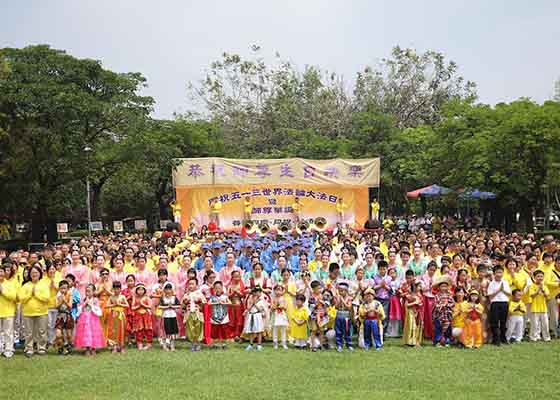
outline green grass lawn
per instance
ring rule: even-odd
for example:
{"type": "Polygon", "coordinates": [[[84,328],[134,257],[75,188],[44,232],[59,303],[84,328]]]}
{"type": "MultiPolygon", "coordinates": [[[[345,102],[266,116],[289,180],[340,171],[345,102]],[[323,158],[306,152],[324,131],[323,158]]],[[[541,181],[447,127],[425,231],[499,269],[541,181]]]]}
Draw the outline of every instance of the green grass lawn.
{"type": "Polygon", "coordinates": [[[488,345],[479,350],[467,350],[426,347],[419,349],[403,348],[398,340],[389,340],[381,352],[366,352],[359,350],[354,353],[318,352],[273,350],[268,344],[262,353],[244,351],[241,345],[233,345],[226,351],[205,349],[198,353],[191,353],[183,343],[175,353],[167,353],[155,348],[145,353],[130,349],[126,354],[99,353],[94,359],[75,354],[66,357],[51,354],[26,360],[20,352],[11,360],[0,359],[0,399],[107,399],[111,398],[160,399],[276,399],[417,399],[445,398],[462,399],[507,399],[558,398],[558,369],[560,365],[560,340],[549,343],[526,343],[498,348],[488,345]]]}

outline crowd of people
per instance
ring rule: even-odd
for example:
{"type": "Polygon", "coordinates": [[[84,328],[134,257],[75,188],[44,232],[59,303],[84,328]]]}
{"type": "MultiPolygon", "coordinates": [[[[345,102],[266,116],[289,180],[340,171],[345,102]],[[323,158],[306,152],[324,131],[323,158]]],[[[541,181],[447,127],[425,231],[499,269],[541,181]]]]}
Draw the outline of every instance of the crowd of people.
{"type": "Polygon", "coordinates": [[[9,359],[21,348],[26,357],[46,354],[50,348],[64,356],[79,349],[90,357],[103,348],[121,354],[130,346],[145,351],[155,345],[165,351],[175,351],[177,340],[187,340],[192,351],[210,348],[226,349],[233,342],[243,343],[247,350],[262,351],[264,342],[272,342],[272,349],[351,350],[356,348],[381,350],[387,337],[400,337],[403,345],[411,347],[425,346],[479,348],[485,344],[504,345],[523,341],[547,341],[559,337],[560,249],[555,238],[548,236],[536,241],[535,236],[473,228],[404,229],[397,224],[371,231],[359,231],[340,227],[333,231],[290,232],[246,235],[233,232],[159,232],[153,235],[130,234],[99,236],[63,244],[49,245],[38,251],[0,251],[0,352],[9,359]]]}

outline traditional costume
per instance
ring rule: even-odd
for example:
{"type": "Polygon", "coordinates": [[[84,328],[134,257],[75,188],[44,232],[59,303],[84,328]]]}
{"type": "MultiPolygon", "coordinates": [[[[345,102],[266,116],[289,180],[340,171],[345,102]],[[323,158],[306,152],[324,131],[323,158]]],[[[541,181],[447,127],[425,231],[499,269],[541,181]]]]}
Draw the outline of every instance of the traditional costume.
{"type": "Polygon", "coordinates": [[[229,321],[229,315],[228,311],[229,305],[229,300],[227,295],[224,294],[220,295],[214,295],[209,299],[211,326],[211,337],[213,340],[224,341],[229,338],[229,333],[228,329],[229,321]]]}
{"type": "MultiPolygon", "coordinates": [[[[186,307],[185,320],[186,331],[185,329],[187,340],[196,345],[204,339],[204,322],[203,307],[206,302],[206,298],[198,288],[196,291],[184,293],[183,303],[186,307]]],[[[199,350],[199,348],[195,346],[192,350],[199,350]]]]}
{"type": "Polygon", "coordinates": [[[145,338],[147,346],[151,346],[153,339],[153,329],[152,312],[151,310],[152,306],[149,298],[146,294],[145,285],[141,284],[135,287],[135,291],[136,295],[140,288],[143,288],[145,293],[142,297],[135,296],[132,303],[133,319],[133,331],[135,335],[137,345],[141,346],[145,338]]]}
{"type": "MultiPolygon", "coordinates": [[[[349,294],[343,297],[339,296],[335,296],[335,307],[336,311],[335,326],[336,341],[337,349],[340,351],[345,343],[349,349],[353,349],[352,344],[351,332],[352,326],[352,321],[351,317],[352,311],[352,298],[349,294]]],[[[348,284],[344,282],[338,283],[338,288],[348,290],[348,284]]]]}
{"type": "Polygon", "coordinates": [[[97,298],[93,297],[91,298],[86,298],[81,307],[80,317],[77,322],[75,339],[74,344],[76,348],[85,349],[97,349],[105,347],[106,341],[104,336],[100,319],[102,315],[102,311],[97,298]]]}
{"type": "MultiPolygon", "coordinates": [[[[385,318],[385,314],[383,306],[378,300],[371,301],[373,302],[361,304],[358,311],[361,322],[362,321],[364,332],[364,344],[366,349],[371,348],[374,344],[376,349],[381,349],[383,342],[383,327],[382,322],[385,318]]],[[[364,292],[364,296],[368,293],[375,297],[375,293],[373,289],[369,288],[364,292]]]]}
{"type": "MultiPolygon", "coordinates": [[[[478,348],[482,345],[483,341],[482,327],[481,316],[484,309],[482,305],[477,303],[463,302],[461,305],[461,309],[464,316],[463,344],[468,348],[478,348]]],[[[470,294],[474,293],[478,295],[478,291],[474,290],[470,292],[470,294]]]]}
{"type": "Polygon", "coordinates": [[[109,311],[107,321],[107,341],[110,346],[117,347],[124,347],[126,335],[126,317],[125,310],[129,307],[125,297],[121,293],[117,296],[113,295],[109,297],[107,304],[109,311]]]}
{"type": "Polygon", "coordinates": [[[413,293],[406,294],[404,311],[405,313],[405,318],[403,328],[403,343],[410,346],[420,346],[422,342],[423,332],[423,322],[424,318],[423,313],[423,296],[413,293]]]}

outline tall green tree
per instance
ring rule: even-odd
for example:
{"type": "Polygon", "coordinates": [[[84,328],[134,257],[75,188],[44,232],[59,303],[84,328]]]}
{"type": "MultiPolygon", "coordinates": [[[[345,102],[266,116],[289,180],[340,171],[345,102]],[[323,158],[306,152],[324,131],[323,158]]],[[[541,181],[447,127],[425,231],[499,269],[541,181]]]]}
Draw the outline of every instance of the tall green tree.
{"type": "Polygon", "coordinates": [[[59,203],[59,191],[78,181],[84,181],[87,174],[92,173],[86,159],[85,148],[91,148],[94,155],[98,147],[110,141],[117,143],[131,121],[148,117],[154,99],[138,94],[145,84],[145,78],[139,73],[117,73],[103,69],[99,61],[84,59],[78,59],[44,44],[20,49],[5,48],[0,50],[0,57],[7,63],[8,73],[0,79],[0,113],[4,115],[0,124],[7,133],[0,138],[3,151],[0,169],[7,171],[5,180],[1,182],[0,193],[16,186],[26,199],[26,204],[32,217],[34,238],[40,241],[45,224],[50,223],[49,238],[53,239],[54,223],[51,212],[59,203]]]}

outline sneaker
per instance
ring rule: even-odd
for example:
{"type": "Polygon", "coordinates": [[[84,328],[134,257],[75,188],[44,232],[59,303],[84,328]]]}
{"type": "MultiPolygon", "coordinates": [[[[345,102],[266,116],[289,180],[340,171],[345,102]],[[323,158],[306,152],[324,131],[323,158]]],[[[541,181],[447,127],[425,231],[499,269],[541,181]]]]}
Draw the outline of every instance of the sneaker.
{"type": "Polygon", "coordinates": [[[353,352],[354,350],[355,349],[351,346],[348,346],[348,350],[349,352],[353,352]]]}
{"type": "Polygon", "coordinates": [[[288,346],[285,344],[283,346],[282,344],[282,348],[285,350],[288,350],[288,346]]]}
{"type": "Polygon", "coordinates": [[[253,350],[253,346],[252,345],[248,345],[245,349],[245,351],[251,351],[253,350]]]}
{"type": "Polygon", "coordinates": [[[257,351],[262,351],[263,349],[264,348],[260,345],[257,345],[256,348],[257,351]]]}
{"type": "MultiPolygon", "coordinates": [[[[43,350],[39,350],[38,353],[37,351],[38,355],[42,356],[46,355],[47,352],[46,351],[42,349],[43,350]]],[[[67,351],[67,349],[64,350],[67,351]]]]}
{"type": "Polygon", "coordinates": [[[191,350],[189,351],[194,352],[196,351],[196,347],[193,343],[193,345],[191,345],[191,350]]]}
{"type": "Polygon", "coordinates": [[[278,349],[278,344],[276,343],[273,344],[273,349],[276,350],[278,349]]]}
{"type": "Polygon", "coordinates": [[[382,348],[381,347],[377,347],[376,346],[375,351],[381,351],[382,348]]]}
{"type": "Polygon", "coordinates": [[[30,358],[33,357],[33,353],[31,352],[26,352],[24,353],[26,358],[30,358]]]}
{"type": "Polygon", "coordinates": [[[341,351],[342,353],[342,347],[341,346],[337,346],[336,351],[340,353],[341,351]]]}
{"type": "Polygon", "coordinates": [[[223,344],[222,346],[222,350],[227,350],[228,348],[227,344],[223,344]]]}
{"type": "Polygon", "coordinates": [[[14,353],[12,352],[5,352],[4,355],[7,359],[9,359],[13,357],[14,353]]]}

